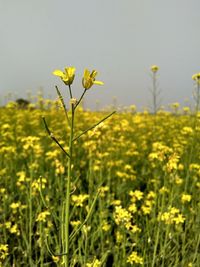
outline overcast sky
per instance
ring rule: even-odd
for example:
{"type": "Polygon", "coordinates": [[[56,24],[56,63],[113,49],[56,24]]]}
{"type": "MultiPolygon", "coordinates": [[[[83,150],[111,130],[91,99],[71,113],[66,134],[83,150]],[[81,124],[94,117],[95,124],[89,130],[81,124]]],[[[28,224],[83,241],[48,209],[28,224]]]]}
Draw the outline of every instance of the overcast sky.
{"type": "Polygon", "coordinates": [[[134,104],[140,107],[149,105],[151,101],[149,89],[151,87],[150,66],[155,64],[160,67],[158,80],[161,91],[162,103],[166,105],[177,101],[183,104],[187,99],[192,102],[193,83],[191,76],[195,73],[200,72],[200,0],[83,0],[75,1],[61,0],[0,0],[0,90],[1,104],[8,92],[17,97],[26,97],[28,90],[35,94],[41,86],[46,96],[56,97],[54,86],[57,84],[64,93],[65,88],[58,78],[51,74],[54,69],[62,69],[66,66],[75,66],[77,76],[72,90],[77,98],[82,93],[81,78],[84,68],[99,70],[98,79],[104,81],[105,85],[101,87],[95,86],[89,91],[85,101],[88,107],[94,107],[97,100],[100,102],[100,106],[105,106],[113,102],[113,97],[117,98],[118,104],[127,106],[134,104]]]}

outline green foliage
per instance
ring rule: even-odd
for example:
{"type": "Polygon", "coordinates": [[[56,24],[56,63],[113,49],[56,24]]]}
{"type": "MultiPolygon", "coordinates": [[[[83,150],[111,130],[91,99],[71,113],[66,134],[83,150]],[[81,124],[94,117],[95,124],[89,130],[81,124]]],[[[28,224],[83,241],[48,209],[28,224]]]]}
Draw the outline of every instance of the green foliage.
{"type": "MultiPolygon", "coordinates": [[[[198,114],[194,116],[189,114],[181,115],[169,113],[163,111],[153,115],[146,113],[133,113],[129,112],[118,114],[100,124],[83,135],[80,134],[108,114],[103,112],[87,112],[80,109],[75,118],[75,131],[81,137],[74,141],[74,159],[72,169],[70,219],[70,234],[77,230],[82,225],[78,234],[70,239],[70,266],[113,266],[117,267],[128,266],[200,266],[200,202],[199,198],[200,188],[200,123],[198,114]],[[86,220],[89,210],[96,197],[97,199],[91,212],[91,216],[86,220]]],[[[45,116],[49,127],[56,138],[66,151],[68,150],[65,140],[70,136],[66,128],[65,114],[53,103],[48,102],[48,109],[16,109],[12,107],[2,108],[0,112],[0,221],[0,261],[2,266],[62,266],[62,242],[61,238],[63,229],[60,225],[64,212],[62,204],[65,200],[67,177],[67,157],[47,135],[41,117],[45,116]]]]}

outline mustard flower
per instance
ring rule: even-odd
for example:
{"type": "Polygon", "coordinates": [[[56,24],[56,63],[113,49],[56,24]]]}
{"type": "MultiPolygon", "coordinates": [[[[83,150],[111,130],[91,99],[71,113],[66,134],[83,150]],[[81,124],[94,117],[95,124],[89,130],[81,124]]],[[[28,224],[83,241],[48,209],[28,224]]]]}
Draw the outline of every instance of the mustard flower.
{"type": "Polygon", "coordinates": [[[52,258],[53,262],[58,263],[59,261],[59,257],[57,256],[52,255],[52,258]]]}
{"type": "Polygon", "coordinates": [[[82,80],[83,89],[84,87],[86,91],[87,90],[89,89],[94,85],[92,84],[103,85],[104,83],[100,81],[96,81],[95,78],[97,76],[98,72],[95,70],[93,70],[90,74],[90,72],[87,68],[86,70],[85,68],[83,77],[82,80]]]}
{"type": "Polygon", "coordinates": [[[15,234],[18,236],[20,235],[20,230],[19,232],[18,226],[19,225],[15,224],[9,229],[10,231],[10,233],[15,234]]]}
{"type": "Polygon", "coordinates": [[[185,219],[185,218],[180,212],[180,210],[174,207],[170,207],[169,206],[168,211],[162,213],[160,212],[158,216],[158,220],[162,221],[166,224],[168,225],[172,224],[176,224],[176,225],[184,223],[185,219]]]}
{"type": "Polygon", "coordinates": [[[3,260],[9,255],[8,250],[8,244],[0,244],[0,259],[3,260]]]}
{"type": "Polygon", "coordinates": [[[192,196],[188,194],[182,194],[181,199],[182,204],[183,203],[188,202],[190,202],[192,198],[192,196]]]}
{"type": "Polygon", "coordinates": [[[195,81],[200,81],[200,73],[199,73],[192,75],[192,79],[195,81]]]}
{"type": "Polygon", "coordinates": [[[48,211],[43,211],[45,212],[40,212],[37,217],[36,220],[37,221],[47,222],[46,221],[46,217],[50,215],[50,212],[48,211]]]}
{"type": "Polygon", "coordinates": [[[130,263],[131,265],[136,263],[137,264],[141,264],[142,266],[143,262],[143,258],[139,256],[138,255],[136,251],[133,251],[129,256],[127,260],[127,263],[130,263]]]}
{"type": "Polygon", "coordinates": [[[152,65],[151,67],[151,71],[154,73],[156,73],[159,69],[160,68],[156,65],[152,65]]]}
{"type": "Polygon", "coordinates": [[[83,202],[85,202],[89,197],[89,195],[87,194],[80,194],[78,195],[72,195],[72,201],[75,205],[77,207],[83,207],[83,202]]]}
{"type": "Polygon", "coordinates": [[[101,262],[97,259],[94,259],[92,263],[86,263],[86,267],[100,267],[101,266],[101,262]]]}
{"type": "Polygon", "coordinates": [[[64,72],[60,70],[55,70],[53,73],[53,75],[60,77],[63,82],[67,85],[71,85],[73,82],[75,75],[75,69],[76,71],[75,67],[65,67],[65,68],[64,72]]]}

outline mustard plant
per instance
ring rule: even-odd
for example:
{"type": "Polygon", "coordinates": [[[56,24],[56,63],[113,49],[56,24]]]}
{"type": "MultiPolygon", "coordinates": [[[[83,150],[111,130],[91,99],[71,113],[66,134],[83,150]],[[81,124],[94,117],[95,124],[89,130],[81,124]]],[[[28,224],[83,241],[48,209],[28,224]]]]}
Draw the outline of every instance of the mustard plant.
{"type": "Polygon", "coordinates": [[[199,110],[200,100],[200,73],[196,73],[198,74],[194,74],[192,77],[193,81],[194,79],[195,85],[194,84],[195,88],[193,95],[195,102],[195,112],[196,114],[199,110]]]}
{"type": "Polygon", "coordinates": [[[70,248],[70,244],[72,241],[87,222],[90,217],[95,204],[99,193],[98,190],[96,195],[88,211],[88,213],[84,221],[80,224],[78,228],[70,233],[69,224],[70,226],[70,210],[71,196],[76,189],[77,188],[71,188],[75,178],[73,175],[73,158],[74,142],[80,138],[83,135],[97,126],[105,120],[115,113],[115,111],[111,113],[90,127],[78,134],[76,134],[75,129],[75,115],[78,108],[85,95],[90,88],[94,85],[103,85],[103,82],[95,80],[98,73],[95,69],[91,72],[87,69],[85,69],[82,79],[83,92],[79,99],[74,98],[72,89],[71,87],[73,83],[75,76],[75,67],[66,67],[63,71],[59,70],[55,70],[53,73],[54,75],[59,77],[68,88],[70,101],[69,100],[70,107],[68,111],[63,97],[58,87],[56,85],[56,90],[62,107],[66,117],[67,124],[67,130],[69,130],[68,150],[66,150],[49,129],[49,128],[44,117],[43,118],[44,124],[47,131],[52,140],[56,143],[66,156],[68,161],[67,170],[67,182],[65,190],[65,200],[63,204],[63,209],[61,223],[61,229],[62,251],[57,255],[54,252],[54,256],[60,256],[63,257],[63,263],[65,267],[70,266],[70,259],[69,254],[70,248]]]}
{"type": "Polygon", "coordinates": [[[160,107],[160,102],[159,104],[160,100],[158,98],[160,94],[160,90],[158,88],[157,77],[157,73],[159,69],[160,68],[156,65],[152,65],[151,68],[152,87],[151,91],[150,89],[152,96],[152,110],[153,114],[156,114],[160,107]]]}

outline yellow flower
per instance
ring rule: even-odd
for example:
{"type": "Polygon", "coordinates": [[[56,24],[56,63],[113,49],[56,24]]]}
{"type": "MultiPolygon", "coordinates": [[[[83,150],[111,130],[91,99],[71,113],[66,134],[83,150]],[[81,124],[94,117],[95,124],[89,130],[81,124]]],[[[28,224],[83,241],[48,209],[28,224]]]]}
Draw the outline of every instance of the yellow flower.
{"type": "Polygon", "coordinates": [[[58,263],[59,261],[59,257],[57,256],[53,256],[52,254],[52,258],[53,262],[58,263]]]}
{"type": "Polygon", "coordinates": [[[50,215],[50,212],[49,211],[45,211],[40,213],[39,213],[36,219],[36,221],[40,221],[45,222],[46,221],[46,217],[50,215]]]}
{"type": "Polygon", "coordinates": [[[101,262],[97,259],[94,259],[92,263],[86,263],[86,267],[100,267],[101,266],[101,262]]]}
{"type": "Polygon", "coordinates": [[[159,69],[160,68],[156,65],[152,65],[151,67],[151,71],[154,73],[156,73],[159,69]]]}
{"type": "Polygon", "coordinates": [[[89,195],[87,194],[80,194],[78,195],[72,195],[72,201],[75,205],[77,207],[83,207],[83,202],[85,202],[89,197],[89,195]]]}
{"type": "Polygon", "coordinates": [[[196,81],[200,80],[200,73],[199,73],[192,75],[192,79],[196,81]]]}
{"type": "MultiPolygon", "coordinates": [[[[3,260],[9,255],[8,250],[8,244],[0,244],[0,260],[3,260]]],[[[1,267],[1,263],[0,261],[0,265],[1,267]]]]}
{"type": "Polygon", "coordinates": [[[95,78],[97,76],[98,72],[95,70],[94,70],[90,73],[88,69],[86,69],[85,68],[84,73],[82,80],[82,83],[83,87],[87,90],[91,88],[93,84],[101,85],[105,84],[104,83],[100,81],[96,81],[95,78]]]}
{"type": "Polygon", "coordinates": [[[111,226],[105,219],[102,224],[102,230],[106,232],[110,230],[111,226]]]}
{"type": "Polygon", "coordinates": [[[192,201],[191,200],[192,196],[188,194],[182,194],[181,201],[183,203],[192,201]]]}
{"type": "Polygon", "coordinates": [[[75,67],[65,67],[65,71],[64,72],[60,70],[55,70],[53,73],[53,75],[60,77],[63,82],[67,85],[71,85],[73,82],[75,75],[75,69],[76,71],[75,67]]]}
{"type": "Polygon", "coordinates": [[[136,263],[137,264],[141,264],[142,266],[143,262],[143,258],[139,256],[138,255],[136,251],[133,251],[129,256],[127,260],[127,263],[130,263],[132,265],[136,263]]]}
{"type": "Polygon", "coordinates": [[[20,230],[19,232],[18,226],[19,225],[15,224],[10,228],[10,233],[18,235],[20,235],[20,230]]]}

